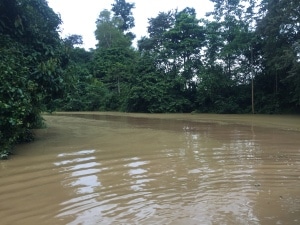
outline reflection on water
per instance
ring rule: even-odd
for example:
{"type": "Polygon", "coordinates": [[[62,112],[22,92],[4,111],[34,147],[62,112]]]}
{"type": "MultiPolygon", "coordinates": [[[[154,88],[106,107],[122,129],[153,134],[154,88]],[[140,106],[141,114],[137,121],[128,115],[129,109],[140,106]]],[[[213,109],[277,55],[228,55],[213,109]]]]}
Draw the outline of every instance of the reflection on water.
{"type": "Polygon", "coordinates": [[[100,165],[100,163],[94,162],[95,158],[94,156],[90,156],[96,151],[94,150],[84,150],[73,153],[67,153],[59,154],[58,157],[63,159],[62,161],[53,164],[57,166],[63,171],[61,172],[65,174],[69,172],[70,174],[70,178],[66,178],[63,182],[72,187],[78,187],[77,193],[82,194],[95,193],[95,188],[101,185],[98,179],[97,175],[101,170],[93,168],[100,165]],[[64,158],[72,157],[72,159],[66,159],[64,158]]]}
{"type": "MultiPolygon", "coordinates": [[[[29,151],[39,151],[34,147],[46,142],[48,151],[41,164],[26,156],[12,168],[3,169],[4,174],[1,178],[0,197],[0,217],[5,219],[3,224],[21,224],[21,218],[27,218],[22,224],[36,224],[38,216],[46,218],[43,224],[91,225],[96,224],[255,224],[300,224],[300,147],[299,132],[286,131],[237,125],[225,125],[185,121],[93,116],[90,120],[86,114],[85,119],[73,117],[47,117],[47,122],[58,130],[65,129],[63,134],[32,144],[29,151]],[[32,203],[44,201],[45,206],[51,204],[52,214],[45,217],[47,210],[41,210],[29,217],[31,211],[15,212],[12,208],[13,204],[26,201],[25,195],[33,191],[39,187],[36,191],[40,192],[38,199],[31,199],[32,203]],[[60,196],[54,201],[49,201],[44,194],[47,189],[47,182],[55,183],[52,194],[60,196]],[[10,189],[17,183],[17,198],[13,198],[10,189]],[[19,183],[24,175],[31,181],[24,185],[19,183]],[[23,168],[27,163],[23,160],[28,160],[30,166],[23,168]],[[14,219],[13,212],[19,219],[14,219]]],[[[1,162],[1,168],[11,167],[8,162],[1,162]]]]}

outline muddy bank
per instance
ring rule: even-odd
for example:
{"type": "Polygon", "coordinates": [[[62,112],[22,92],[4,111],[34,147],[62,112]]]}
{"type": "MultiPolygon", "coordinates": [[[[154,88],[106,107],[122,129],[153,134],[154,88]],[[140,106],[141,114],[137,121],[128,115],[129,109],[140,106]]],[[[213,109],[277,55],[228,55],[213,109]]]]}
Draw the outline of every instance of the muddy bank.
{"type": "Polygon", "coordinates": [[[277,128],[287,130],[300,131],[300,115],[278,115],[242,114],[189,114],[185,113],[179,114],[158,114],[136,113],[108,112],[56,112],[52,115],[85,115],[92,114],[96,115],[109,116],[122,116],[138,118],[151,118],[162,119],[185,120],[196,122],[221,123],[222,124],[236,124],[256,126],[266,127],[273,128],[277,128]]]}

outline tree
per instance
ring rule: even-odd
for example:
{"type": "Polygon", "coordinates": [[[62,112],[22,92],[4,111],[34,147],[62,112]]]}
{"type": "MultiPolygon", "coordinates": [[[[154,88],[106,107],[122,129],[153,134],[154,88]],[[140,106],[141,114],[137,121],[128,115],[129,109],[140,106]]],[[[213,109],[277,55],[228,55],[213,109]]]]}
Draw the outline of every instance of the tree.
{"type": "Polygon", "coordinates": [[[251,26],[255,24],[253,15],[254,1],[242,0],[228,0],[224,1],[216,0],[212,0],[215,4],[214,11],[206,14],[213,17],[208,20],[203,20],[205,37],[204,57],[202,57],[203,67],[203,71],[199,76],[198,102],[200,103],[200,107],[219,112],[244,112],[250,109],[247,104],[251,104],[251,88],[249,89],[253,75],[254,53],[253,48],[255,37],[255,29],[251,26]],[[207,102],[211,107],[202,106],[207,102]],[[217,85],[213,83],[219,81],[217,85]],[[216,110],[213,109],[214,105],[216,110]],[[249,102],[246,104],[243,102],[249,102]]]}
{"type": "MultiPolygon", "coordinates": [[[[114,93],[114,96],[116,103],[114,107],[118,107],[123,104],[116,101],[123,101],[126,91],[127,85],[127,81],[131,75],[134,67],[135,54],[134,50],[131,46],[131,42],[129,37],[125,34],[124,34],[120,28],[121,21],[119,17],[115,16],[112,16],[110,11],[106,10],[101,12],[97,21],[97,29],[95,32],[96,38],[98,41],[97,48],[95,51],[95,55],[94,59],[93,64],[94,71],[93,72],[94,76],[103,82],[110,92],[114,93]]],[[[117,108],[112,108],[115,110],[117,108]]]]}
{"type": "Polygon", "coordinates": [[[124,0],[115,0],[115,2],[116,3],[112,4],[112,11],[114,12],[114,16],[120,19],[121,23],[118,26],[119,29],[123,32],[132,40],[135,38],[135,35],[131,32],[128,31],[133,28],[135,26],[133,14],[132,16],[132,10],[135,6],[135,4],[133,3],[128,3],[124,0]]]}
{"type": "Polygon", "coordinates": [[[164,43],[166,49],[165,54],[172,63],[174,68],[178,71],[176,72],[177,76],[181,76],[185,81],[184,88],[191,90],[195,87],[195,79],[201,68],[201,49],[203,46],[205,38],[203,30],[201,26],[199,26],[199,21],[196,17],[196,11],[192,8],[186,8],[180,12],[176,13],[175,18],[175,22],[174,26],[163,35],[167,38],[164,43]]]}
{"type": "Polygon", "coordinates": [[[258,21],[257,34],[260,38],[263,45],[262,49],[263,65],[266,78],[262,88],[270,96],[271,104],[275,101],[278,108],[289,107],[299,107],[300,98],[299,89],[299,74],[296,72],[299,68],[299,61],[297,48],[300,38],[300,2],[295,0],[290,1],[286,0],[281,1],[277,0],[264,0],[261,5],[260,12],[260,20],[258,21]]]}
{"type": "Polygon", "coordinates": [[[166,48],[165,44],[167,41],[165,34],[174,26],[175,20],[175,12],[170,11],[166,13],[164,12],[160,12],[157,17],[149,19],[149,23],[148,30],[149,37],[144,37],[138,41],[138,45],[139,51],[151,54],[155,59],[154,63],[157,69],[164,71],[162,72],[170,71],[170,63],[167,58],[165,54],[166,48]]]}
{"type": "Polygon", "coordinates": [[[150,53],[144,53],[138,58],[135,75],[131,76],[129,89],[126,100],[126,111],[133,112],[163,113],[164,112],[185,112],[189,111],[190,107],[190,102],[185,98],[182,86],[181,81],[176,78],[175,79],[171,79],[164,75],[163,71],[157,69],[155,65],[155,57],[154,59],[150,53]]]}
{"type": "MultiPolygon", "coordinates": [[[[68,48],[69,60],[68,65],[64,71],[65,83],[66,81],[65,90],[63,96],[59,99],[55,101],[55,107],[57,110],[72,111],[90,111],[99,110],[105,108],[108,97],[107,92],[108,92],[103,83],[94,77],[92,73],[92,62],[94,55],[94,51],[86,51],[85,49],[77,47],[71,45],[69,38],[66,38],[65,41],[66,48],[68,48]]],[[[76,37],[76,35],[71,35],[71,37],[76,37]]],[[[75,43],[73,42],[76,46],[77,40],[75,43]]]]}
{"type": "Polygon", "coordinates": [[[196,78],[201,68],[201,49],[204,43],[204,35],[202,27],[199,25],[199,21],[196,17],[195,9],[190,8],[186,8],[180,12],[174,11],[170,11],[166,13],[161,13],[155,18],[149,19],[149,25],[148,29],[149,37],[145,37],[139,41],[139,49],[141,52],[148,53],[154,58],[155,66],[160,73],[171,83],[170,87],[175,89],[168,89],[172,92],[176,93],[177,99],[179,92],[185,100],[184,103],[187,111],[191,110],[192,104],[194,100],[196,92],[196,78]],[[189,101],[189,105],[185,103],[189,101]]]}
{"type": "Polygon", "coordinates": [[[74,47],[80,45],[84,44],[83,43],[82,36],[80,35],[75,34],[67,36],[64,40],[65,45],[70,47],[74,47]]]}
{"type": "Polygon", "coordinates": [[[4,0],[0,2],[0,39],[1,43],[0,50],[0,75],[1,79],[0,90],[0,139],[0,149],[1,157],[6,157],[14,144],[21,140],[31,140],[32,136],[29,129],[41,122],[40,112],[45,109],[45,101],[49,101],[59,95],[62,89],[63,85],[62,69],[63,65],[62,59],[61,42],[58,32],[58,27],[61,21],[60,19],[47,4],[44,0],[4,0]]]}
{"type": "Polygon", "coordinates": [[[164,33],[174,26],[174,22],[175,20],[174,16],[174,12],[170,11],[166,12],[160,12],[157,17],[148,19],[149,23],[148,30],[149,38],[145,37],[138,41],[138,46],[140,51],[146,50],[147,51],[152,51],[152,53],[158,53],[164,49],[163,43],[165,42],[164,37],[164,33]]]}
{"type": "Polygon", "coordinates": [[[96,22],[97,27],[95,33],[96,38],[98,41],[97,47],[100,49],[105,49],[123,47],[128,47],[132,44],[131,43],[129,38],[123,34],[122,30],[119,29],[121,23],[122,25],[122,22],[118,17],[112,16],[110,11],[106,10],[102,10],[104,11],[101,11],[99,16],[96,22]]]}

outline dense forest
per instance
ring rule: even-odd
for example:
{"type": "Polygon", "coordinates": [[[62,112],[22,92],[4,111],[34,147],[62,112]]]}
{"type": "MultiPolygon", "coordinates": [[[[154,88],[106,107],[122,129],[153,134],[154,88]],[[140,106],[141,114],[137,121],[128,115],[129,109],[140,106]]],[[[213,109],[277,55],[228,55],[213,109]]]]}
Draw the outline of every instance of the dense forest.
{"type": "Polygon", "coordinates": [[[132,13],[135,5],[124,0],[115,0],[111,10],[102,10],[95,24],[95,36],[98,42],[96,48],[87,50],[81,48],[82,38],[78,33],[64,38],[60,37],[61,18],[48,5],[47,0],[0,0],[0,157],[6,159],[14,144],[34,139],[30,129],[42,126],[41,112],[50,111],[117,111],[159,113],[173,112],[252,113],[300,113],[300,0],[211,0],[214,4],[214,12],[208,12],[205,18],[198,18],[195,9],[187,7],[181,11],[175,9],[165,12],[161,12],[155,17],[148,19],[148,34],[137,41],[131,30],[136,24],[132,13]]]}

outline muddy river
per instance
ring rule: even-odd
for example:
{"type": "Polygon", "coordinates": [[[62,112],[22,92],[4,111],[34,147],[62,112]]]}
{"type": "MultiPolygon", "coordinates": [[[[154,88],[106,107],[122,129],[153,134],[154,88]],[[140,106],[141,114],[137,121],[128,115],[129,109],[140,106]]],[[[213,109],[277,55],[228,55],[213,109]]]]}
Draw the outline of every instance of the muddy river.
{"type": "Polygon", "coordinates": [[[223,225],[274,225],[278,224],[289,225],[300,224],[300,117],[247,115],[242,116],[226,115],[204,115],[164,114],[160,115],[105,113],[65,114],[44,115],[48,128],[36,131],[36,142],[17,146],[14,154],[8,161],[0,161],[0,225],[86,225],[109,224],[144,224],[223,225]]]}

